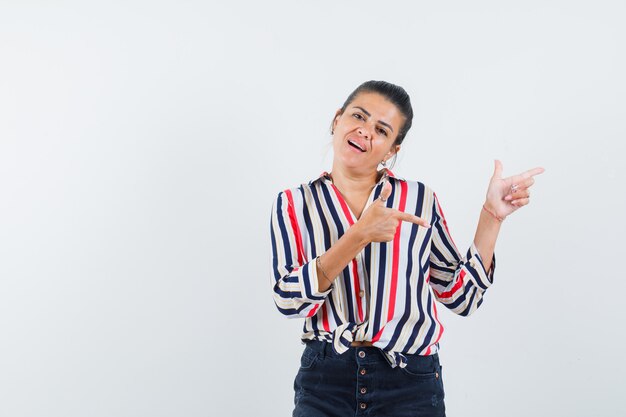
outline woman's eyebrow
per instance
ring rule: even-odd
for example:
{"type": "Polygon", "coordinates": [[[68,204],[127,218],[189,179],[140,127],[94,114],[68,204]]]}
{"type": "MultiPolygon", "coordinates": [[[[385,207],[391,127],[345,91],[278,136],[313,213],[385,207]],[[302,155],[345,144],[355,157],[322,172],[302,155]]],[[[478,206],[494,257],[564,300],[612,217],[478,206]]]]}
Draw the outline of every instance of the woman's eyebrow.
{"type": "MultiPolygon", "coordinates": [[[[360,110],[364,113],[369,117],[372,115],[368,112],[368,111],[363,108],[359,106],[353,106],[353,108],[356,108],[360,110]]],[[[392,132],[394,131],[390,124],[387,123],[381,120],[378,120],[379,123],[389,128],[392,132]]]]}
{"type": "Polygon", "coordinates": [[[369,112],[363,108],[359,106],[353,106],[353,107],[358,109],[362,111],[364,113],[369,117],[372,115],[369,112]]]}

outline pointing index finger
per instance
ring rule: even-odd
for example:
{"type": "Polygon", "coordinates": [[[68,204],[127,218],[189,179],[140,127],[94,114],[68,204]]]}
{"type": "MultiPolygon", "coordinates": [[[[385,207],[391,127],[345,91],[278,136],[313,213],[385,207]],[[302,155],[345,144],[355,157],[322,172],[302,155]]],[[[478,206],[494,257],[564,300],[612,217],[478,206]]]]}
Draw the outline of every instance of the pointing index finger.
{"type": "Polygon", "coordinates": [[[409,213],[402,212],[394,209],[396,215],[398,219],[409,222],[428,228],[430,228],[430,224],[424,219],[409,213]]]}
{"type": "Polygon", "coordinates": [[[526,180],[542,173],[545,171],[543,167],[538,167],[526,171],[520,174],[509,177],[505,179],[507,185],[510,185],[520,183],[526,180]]]}
{"type": "Polygon", "coordinates": [[[526,171],[521,174],[520,175],[525,178],[529,178],[542,173],[545,171],[544,168],[541,167],[537,167],[526,171]]]}

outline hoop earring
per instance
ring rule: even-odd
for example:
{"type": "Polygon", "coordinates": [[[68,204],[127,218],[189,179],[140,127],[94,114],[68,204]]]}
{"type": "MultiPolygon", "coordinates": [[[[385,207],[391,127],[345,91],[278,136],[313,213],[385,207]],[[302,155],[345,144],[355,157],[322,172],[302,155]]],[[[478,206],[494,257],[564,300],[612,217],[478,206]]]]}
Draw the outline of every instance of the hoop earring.
{"type": "Polygon", "coordinates": [[[381,161],[381,165],[384,167],[388,166],[387,165],[387,161],[386,160],[382,160],[384,161],[381,161]]]}

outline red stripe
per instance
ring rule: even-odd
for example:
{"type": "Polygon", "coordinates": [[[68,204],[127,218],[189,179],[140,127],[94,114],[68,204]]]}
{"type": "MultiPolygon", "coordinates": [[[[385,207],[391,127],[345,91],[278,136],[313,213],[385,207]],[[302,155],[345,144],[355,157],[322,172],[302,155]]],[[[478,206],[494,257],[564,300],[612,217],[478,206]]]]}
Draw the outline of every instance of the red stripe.
{"type": "Polygon", "coordinates": [[[437,197],[435,193],[433,193],[435,200],[437,204],[438,210],[441,215],[442,221],[448,236],[449,237],[452,244],[455,248],[456,250],[456,245],[453,240],[449,230],[448,227],[445,217],[440,205],[437,197]]]}
{"type": "Polygon", "coordinates": [[[340,204],[344,213],[344,214],[350,225],[351,227],[354,223],[354,220],[351,213],[349,208],[343,197],[339,191],[334,184],[331,184],[340,204]]]}
{"type": "Polygon", "coordinates": [[[293,198],[292,194],[290,190],[284,190],[288,200],[288,213],[293,231],[295,236],[298,259],[298,264],[303,265],[305,259],[302,238],[300,230],[295,212],[293,198]]]}
{"type": "Polygon", "coordinates": [[[459,289],[463,288],[464,282],[464,277],[466,273],[467,272],[463,269],[460,273],[459,278],[456,283],[451,290],[450,290],[446,292],[440,293],[436,291],[435,292],[439,298],[449,298],[453,296],[459,289]]]}
{"type": "Polygon", "coordinates": [[[385,327],[381,328],[377,334],[372,338],[371,342],[377,342],[380,338],[383,332],[384,328],[385,327]]]}
{"type": "Polygon", "coordinates": [[[307,317],[310,317],[314,316],[319,308],[320,304],[316,304],[312,310],[307,314],[307,317]]]}
{"type": "MultiPolygon", "coordinates": [[[[387,319],[388,321],[392,319],[394,314],[396,298],[400,249],[400,237],[402,222],[400,222],[396,230],[393,242],[392,276],[391,281],[388,314],[387,319]]],[[[407,183],[402,181],[400,184],[401,189],[400,194],[400,199],[398,209],[399,211],[404,212],[406,204],[407,190],[407,183]]]]}
{"type": "Polygon", "coordinates": [[[330,329],[328,320],[328,316],[327,312],[326,303],[325,303],[323,304],[322,305],[322,323],[323,327],[326,332],[330,332],[330,329]]]}
{"type": "MultiPolygon", "coordinates": [[[[363,317],[364,317],[361,298],[360,293],[360,282],[357,267],[356,259],[352,259],[352,271],[354,279],[354,286],[355,298],[360,322],[363,322],[363,317]]],[[[343,212],[350,226],[352,226],[355,222],[353,218],[349,208],[343,197],[339,191],[334,184],[331,184],[339,202],[343,212]]]]}
{"type": "Polygon", "coordinates": [[[356,259],[352,259],[352,269],[354,277],[355,296],[360,322],[363,322],[363,314],[362,303],[360,293],[360,286],[356,259]]]}

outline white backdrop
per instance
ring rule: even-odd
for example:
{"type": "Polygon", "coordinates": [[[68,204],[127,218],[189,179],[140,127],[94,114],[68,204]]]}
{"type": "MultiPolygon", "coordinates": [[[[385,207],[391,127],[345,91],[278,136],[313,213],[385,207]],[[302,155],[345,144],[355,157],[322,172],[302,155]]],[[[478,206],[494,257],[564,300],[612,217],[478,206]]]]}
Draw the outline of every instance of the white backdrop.
{"type": "Polygon", "coordinates": [[[288,416],[292,407],[292,383],[299,364],[301,322],[282,318],[272,303],[269,269],[269,216],[272,201],[280,190],[305,182],[331,167],[329,124],[335,111],[358,83],[379,78],[404,86],[412,97],[416,116],[394,173],[424,182],[437,191],[457,245],[464,251],[471,241],[495,158],[503,160],[506,176],[538,165],[546,168],[533,188],[532,203],[506,220],[496,250],[498,264],[495,280],[481,309],[467,319],[442,311],[445,329],[441,350],[448,416],[625,416],[626,367],[623,330],[625,173],[626,105],[626,6],[623,1],[480,1],[468,2],[276,1],[252,2],[157,1],[88,2],[1,0],[0,9],[0,417],[189,416],[288,416]]]}

